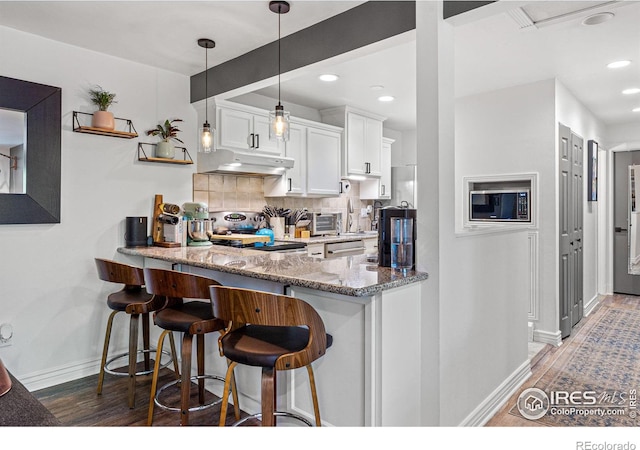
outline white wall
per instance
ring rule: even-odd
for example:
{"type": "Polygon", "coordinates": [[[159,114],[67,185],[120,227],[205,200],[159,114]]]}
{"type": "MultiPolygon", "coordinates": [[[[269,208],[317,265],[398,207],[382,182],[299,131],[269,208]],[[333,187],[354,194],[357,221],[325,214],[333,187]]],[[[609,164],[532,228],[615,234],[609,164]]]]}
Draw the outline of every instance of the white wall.
{"type": "MultiPolygon", "coordinates": [[[[605,214],[606,209],[604,207],[605,199],[604,195],[599,196],[599,202],[588,202],[588,140],[594,140],[599,143],[605,141],[606,126],[600,121],[560,82],[556,80],[556,109],[557,121],[571,128],[573,132],[582,137],[584,141],[583,148],[584,175],[583,194],[583,299],[585,306],[592,305],[598,295],[598,275],[602,267],[599,268],[599,261],[606,256],[599,254],[598,237],[601,233],[599,229],[599,214],[605,214]]],[[[599,177],[607,171],[599,171],[599,177]]]]}
{"type": "MultiPolygon", "coordinates": [[[[7,322],[14,326],[13,346],[0,348],[0,357],[9,369],[32,390],[97,372],[107,317],[106,295],[116,287],[97,280],[94,257],[117,258],[116,248],[124,245],[124,221],[126,216],[148,216],[151,221],[154,194],[163,194],[166,201],[180,204],[191,199],[193,165],[152,164],[137,161],[137,142],[156,142],[155,138],[147,137],[144,132],[167,118],[183,118],[181,136],[192,157],[196,157],[197,124],[195,111],[189,103],[189,81],[188,77],[78,48],[0,26],[0,75],[56,86],[62,88],[62,138],[61,223],[41,225],[0,225],[0,246],[3,256],[0,260],[0,323],[7,322]],[[76,133],[72,132],[72,111],[92,112],[93,108],[86,98],[86,89],[95,83],[117,94],[117,102],[111,109],[116,116],[131,119],[141,138],[131,140],[76,133]],[[66,374],[60,379],[49,378],[53,371],[66,374]]],[[[114,324],[115,334],[123,337],[114,341],[115,348],[125,348],[127,329],[123,320],[114,324]]]]}
{"type": "MultiPolygon", "coordinates": [[[[536,329],[543,330],[552,334],[557,332],[556,278],[557,254],[556,246],[555,157],[555,83],[553,79],[462,98],[456,101],[456,206],[456,224],[459,229],[462,225],[464,197],[463,178],[472,176],[501,175],[528,173],[538,173],[539,193],[532,195],[532,206],[538,214],[539,288],[539,319],[535,325],[536,329]]],[[[527,251],[518,255],[508,272],[529,273],[529,256],[527,251]]]]}

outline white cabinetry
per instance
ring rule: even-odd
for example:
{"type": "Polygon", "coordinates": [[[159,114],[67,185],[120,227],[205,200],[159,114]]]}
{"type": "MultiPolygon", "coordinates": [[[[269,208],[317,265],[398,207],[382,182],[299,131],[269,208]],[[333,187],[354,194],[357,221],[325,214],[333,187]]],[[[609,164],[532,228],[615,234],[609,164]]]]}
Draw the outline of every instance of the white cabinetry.
{"type": "Polygon", "coordinates": [[[255,108],[229,102],[217,101],[216,106],[216,126],[218,138],[217,144],[219,148],[234,149],[281,156],[284,149],[282,141],[269,141],[269,123],[268,112],[255,108]]]}
{"type": "Polygon", "coordinates": [[[309,257],[324,258],[325,256],[325,250],[324,243],[309,243],[311,244],[307,244],[307,253],[309,257]]]}
{"type": "Polygon", "coordinates": [[[328,109],[321,111],[323,121],[344,128],[342,158],[342,173],[344,177],[353,176],[377,177],[381,176],[381,158],[383,134],[383,122],[386,118],[346,106],[341,107],[328,109]]]}
{"type": "Polygon", "coordinates": [[[391,146],[395,140],[388,138],[383,138],[381,158],[381,175],[379,179],[368,179],[360,182],[360,198],[364,200],[375,199],[391,199],[391,146]]]}
{"type": "Polygon", "coordinates": [[[267,177],[264,181],[264,197],[304,196],[315,197],[339,196],[341,141],[341,129],[336,127],[301,119],[291,119],[290,139],[285,146],[285,155],[295,159],[294,167],[279,177],[267,177]]]}

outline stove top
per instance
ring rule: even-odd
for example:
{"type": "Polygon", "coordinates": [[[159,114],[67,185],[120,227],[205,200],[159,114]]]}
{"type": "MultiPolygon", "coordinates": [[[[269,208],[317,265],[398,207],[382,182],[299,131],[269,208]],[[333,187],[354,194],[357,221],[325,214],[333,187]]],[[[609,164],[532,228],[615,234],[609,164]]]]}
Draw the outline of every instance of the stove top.
{"type": "Polygon", "coordinates": [[[213,244],[233,247],[238,248],[247,248],[262,251],[279,251],[303,249],[306,248],[306,244],[301,242],[275,242],[271,245],[255,246],[255,244],[246,244],[238,240],[216,240],[215,236],[211,236],[211,241],[213,244]]]}

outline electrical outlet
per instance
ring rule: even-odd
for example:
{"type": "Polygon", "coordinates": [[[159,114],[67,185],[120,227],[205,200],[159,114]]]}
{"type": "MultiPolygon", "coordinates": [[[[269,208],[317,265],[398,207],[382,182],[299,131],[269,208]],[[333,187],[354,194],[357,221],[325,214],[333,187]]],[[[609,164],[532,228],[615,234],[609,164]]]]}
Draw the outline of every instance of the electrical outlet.
{"type": "Polygon", "coordinates": [[[12,324],[4,323],[0,325],[0,347],[7,347],[12,345],[13,331],[13,327],[10,325],[12,324]]]}
{"type": "Polygon", "coordinates": [[[367,208],[361,208],[360,215],[361,218],[365,218],[369,215],[368,214],[367,208]]]}

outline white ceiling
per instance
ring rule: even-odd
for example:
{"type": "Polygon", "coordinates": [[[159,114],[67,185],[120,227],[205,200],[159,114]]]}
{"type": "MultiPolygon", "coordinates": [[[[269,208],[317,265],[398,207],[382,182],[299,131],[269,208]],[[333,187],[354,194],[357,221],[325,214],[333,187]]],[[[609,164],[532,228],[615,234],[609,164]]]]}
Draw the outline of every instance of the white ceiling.
{"type": "MultiPolygon", "coordinates": [[[[640,113],[631,113],[631,108],[640,106],[640,95],[622,96],[622,89],[640,85],[640,1],[611,2],[547,1],[523,2],[502,0],[496,3],[500,8],[482,8],[494,15],[455,27],[456,97],[556,77],[598,117],[608,124],[640,121],[640,113]],[[580,25],[581,18],[604,8],[616,14],[614,19],[597,26],[580,25]],[[521,29],[511,12],[521,5],[533,19],[545,19],[539,25],[521,29]],[[613,71],[605,69],[605,63],[622,58],[634,60],[630,67],[613,71]],[[603,3],[604,7],[556,20],[548,17],[603,3]]],[[[197,46],[197,38],[208,37],[216,41],[216,49],[209,51],[209,68],[277,39],[277,16],[267,9],[268,1],[149,1],[136,2],[114,1],[0,1],[0,24],[49,38],[188,75],[203,71],[203,49],[197,46]]],[[[378,52],[367,56],[361,51],[309,69],[298,78],[283,76],[281,100],[317,108],[350,104],[388,117],[388,127],[401,130],[415,127],[415,44],[411,32],[385,44],[373,46],[378,52]],[[339,81],[330,85],[318,83],[317,74],[328,71],[340,75],[339,81]],[[375,100],[380,93],[396,96],[395,102],[382,104],[375,100]],[[370,90],[371,85],[385,86],[379,91],[370,90]]],[[[363,3],[359,1],[325,1],[300,0],[291,2],[291,11],[282,17],[282,36],[289,34],[363,3]]],[[[274,88],[265,88],[258,93],[276,96],[274,88]]]]}

